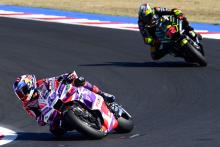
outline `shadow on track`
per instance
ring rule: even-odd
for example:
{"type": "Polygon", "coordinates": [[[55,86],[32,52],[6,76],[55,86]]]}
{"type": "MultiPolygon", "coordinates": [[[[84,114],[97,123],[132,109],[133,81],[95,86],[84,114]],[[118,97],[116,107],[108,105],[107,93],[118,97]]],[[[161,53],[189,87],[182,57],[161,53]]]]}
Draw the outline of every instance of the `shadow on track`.
{"type": "MultiPolygon", "coordinates": [[[[89,138],[80,134],[81,133],[75,132],[70,132],[66,133],[63,137],[59,138],[56,137],[50,133],[28,132],[17,132],[18,135],[15,141],[53,141],[82,141],[95,140],[90,138],[89,138]]],[[[126,139],[133,138],[139,136],[139,134],[137,135],[136,133],[135,135],[132,133],[123,134],[113,132],[109,134],[104,138],[102,139],[109,140],[122,139],[126,139]]],[[[6,136],[9,137],[10,139],[10,136],[6,136]]]]}
{"type": "Polygon", "coordinates": [[[65,134],[62,138],[57,138],[50,133],[45,133],[29,132],[17,132],[18,135],[15,141],[17,140],[18,141],[77,141],[90,140],[92,139],[88,139],[90,138],[84,136],[77,132],[69,132],[65,134]]]}
{"type": "Polygon", "coordinates": [[[90,67],[95,66],[93,67],[98,66],[110,66],[127,67],[156,67],[163,68],[170,67],[175,68],[182,67],[180,68],[185,67],[197,67],[196,65],[184,62],[169,61],[165,62],[108,62],[101,64],[83,64],[78,66],[92,66],[90,67]]]}

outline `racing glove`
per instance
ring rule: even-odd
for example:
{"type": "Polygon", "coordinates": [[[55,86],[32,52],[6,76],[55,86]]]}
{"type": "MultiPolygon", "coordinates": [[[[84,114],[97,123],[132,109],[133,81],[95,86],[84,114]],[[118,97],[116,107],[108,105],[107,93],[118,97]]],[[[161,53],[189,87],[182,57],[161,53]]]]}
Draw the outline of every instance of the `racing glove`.
{"type": "Polygon", "coordinates": [[[74,71],[70,73],[65,76],[65,77],[61,77],[61,79],[59,79],[57,80],[62,80],[62,79],[63,78],[63,81],[64,83],[68,83],[69,84],[73,82],[74,82],[74,80],[78,78],[78,77],[75,71],[74,71]]]}
{"type": "Polygon", "coordinates": [[[115,101],[115,96],[111,94],[104,92],[100,92],[99,95],[101,95],[104,99],[106,102],[111,103],[115,101]]]}
{"type": "Polygon", "coordinates": [[[76,78],[74,81],[74,85],[77,87],[86,85],[85,84],[85,82],[86,82],[84,77],[78,77],[80,78],[76,78]]]}

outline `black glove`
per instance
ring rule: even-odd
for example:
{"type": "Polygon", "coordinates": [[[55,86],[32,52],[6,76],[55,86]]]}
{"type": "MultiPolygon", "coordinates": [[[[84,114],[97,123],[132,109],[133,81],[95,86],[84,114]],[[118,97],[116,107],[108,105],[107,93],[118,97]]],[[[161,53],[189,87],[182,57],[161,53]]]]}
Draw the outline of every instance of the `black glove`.
{"type": "Polygon", "coordinates": [[[70,73],[64,78],[63,82],[69,84],[71,84],[77,77],[76,72],[75,74],[75,70],[74,72],[70,73]]]}
{"type": "Polygon", "coordinates": [[[105,101],[111,103],[115,101],[115,96],[111,94],[105,92],[102,92],[99,94],[103,97],[105,101]]]}
{"type": "Polygon", "coordinates": [[[61,81],[65,84],[71,84],[73,81],[73,79],[68,76],[63,79],[64,80],[60,79],[62,80],[59,79],[60,81],[63,80],[61,81]]]}
{"type": "Polygon", "coordinates": [[[85,78],[84,77],[80,77],[74,80],[74,85],[77,87],[84,86],[85,84],[85,78]]]}

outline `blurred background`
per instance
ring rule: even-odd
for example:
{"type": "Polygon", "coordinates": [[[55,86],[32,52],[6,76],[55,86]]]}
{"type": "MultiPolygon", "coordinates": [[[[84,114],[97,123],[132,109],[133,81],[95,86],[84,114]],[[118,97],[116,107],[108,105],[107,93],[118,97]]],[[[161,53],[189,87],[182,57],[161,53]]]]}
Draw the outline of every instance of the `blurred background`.
{"type": "Polygon", "coordinates": [[[215,24],[220,24],[220,0],[209,0],[211,1],[203,0],[147,0],[149,1],[143,0],[0,0],[0,4],[6,4],[23,6],[27,6],[45,8],[51,8],[69,11],[73,11],[93,13],[113,15],[122,16],[126,16],[137,17],[138,7],[139,9],[140,4],[148,2],[153,7],[166,7],[171,9],[174,8],[180,8],[183,12],[191,22],[199,22],[215,24]]]}

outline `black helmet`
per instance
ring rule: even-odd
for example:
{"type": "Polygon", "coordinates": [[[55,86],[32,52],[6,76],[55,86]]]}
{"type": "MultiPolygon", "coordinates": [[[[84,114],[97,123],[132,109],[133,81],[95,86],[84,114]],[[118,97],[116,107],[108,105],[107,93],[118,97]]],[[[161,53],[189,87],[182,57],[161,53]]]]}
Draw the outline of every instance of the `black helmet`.
{"type": "Polygon", "coordinates": [[[148,26],[146,27],[151,27],[155,25],[156,21],[155,22],[154,11],[147,2],[146,4],[145,2],[145,4],[142,4],[139,9],[139,18],[148,26]]]}

